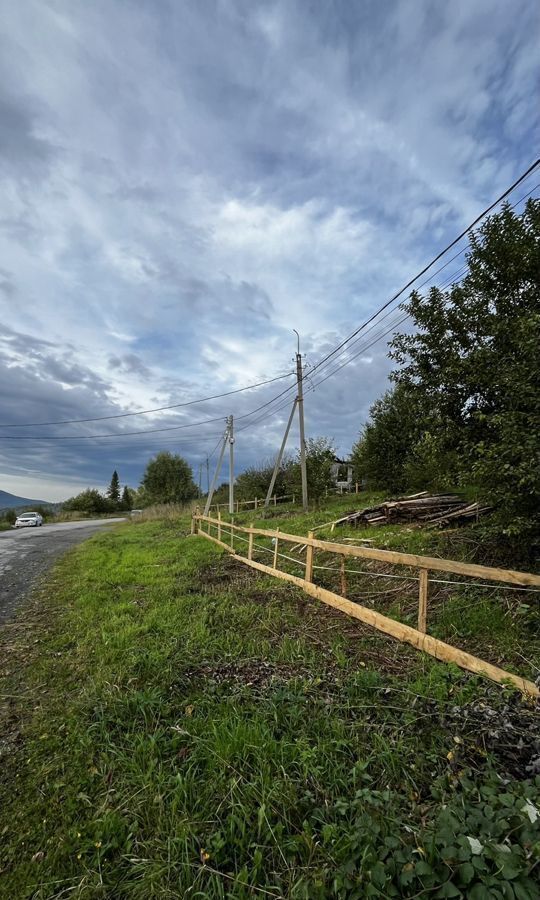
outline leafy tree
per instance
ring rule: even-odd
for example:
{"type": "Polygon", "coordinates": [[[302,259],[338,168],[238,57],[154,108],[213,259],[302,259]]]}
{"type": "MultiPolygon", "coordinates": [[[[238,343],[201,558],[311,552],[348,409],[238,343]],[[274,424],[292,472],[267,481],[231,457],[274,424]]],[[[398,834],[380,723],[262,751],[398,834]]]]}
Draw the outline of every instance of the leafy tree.
{"type": "Polygon", "coordinates": [[[118,504],[120,500],[120,485],[118,473],[115,469],[112,474],[111,481],[109,487],[107,491],[107,495],[113,503],[118,504]]]}
{"type": "Polygon", "coordinates": [[[93,514],[98,514],[111,511],[112,507],[111,501],[105,497],[96,489],[86,489],[86,490],[64,502],[63,509],[67,511],[78,511],[93,514]]]}
{"type": "MultiPolygon", "coordinates": [[[[275,462],[269,460],[258,465],[250,467],[238,476],[235,483],[235,496],[240,500],[250,500],[256,498],[265,498],[272,478],[275,462]]],[[[277,475],[273,492],[279,496],[286,493],[286,484],[287,474],[293,463],[292,458],[284,457],[277,475]]]]}
{"type": "Polygon", "coordinates": [[[401,492],[407,485],[407,463],[411,458],[413,449],[420,438],[423,424],[418,415],[418,405],[414,399],[412,391],[400,385],[393,390],[388,391],[371,406],[370,419],[365,426],[359,440],[352,448],[352,459],[357,481],[366,478],[375,488],[383,488],[393,492],[401,492]]]}
{"type": "Polygon", "coordinates": [[[152,503],[182,503],[197,497],[198,490],[193,480],[191,466],[180,456],[162,450],[148,463],[141,483],[147,502],[152,503]]]}
{"type": "MultiPolygon", "coordinates": [[[[335,449],[331,441],[324,437],[307,439],[306,444],[306,465],[309,500],[317,505],[328,489],[333,489],[334,485],[331,472],[335,456],[335,449]]],[[[287,493],[294,492],[299,495],[301,491],[301,476],[300,451],[298,450],[296,459],[287,469],[285,477],[285,486],[287,493]]]]}
{"type": "Polygon", "coordinates": [[[497,522],[505,534],[532,538],[537,531],[540,502],[540,378],[537,350],[540,340],[540,200],[528,200],[524,213],[518,216],[507,204],[501,212],[488,218],[470,238],[467,276],[447,292],[433,287],[425,299],[415,291],[404,306],[418,328],[414,333],[398,335],[393,342],[391,355],[401,366],[392,376],[397,384],[421,395],[426,406],[437,410],[437,440],[442,468],[449,456],[456,462],[456,472],[463,483],[473,481],[484,498],[497,506],[497,522]]]}

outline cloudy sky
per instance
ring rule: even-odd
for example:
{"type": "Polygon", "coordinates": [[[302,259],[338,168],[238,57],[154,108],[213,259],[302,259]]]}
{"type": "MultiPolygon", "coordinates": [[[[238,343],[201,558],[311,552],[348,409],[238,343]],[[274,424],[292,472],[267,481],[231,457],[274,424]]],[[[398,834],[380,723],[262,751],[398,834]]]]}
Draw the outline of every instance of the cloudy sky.
{"type": "MultiPolygon", "coordinates": [[[[297,328],[308,368],[355,328],[528,167],[537,154],[540,17],[536,0],[456,0],[452,3],[396,0],[181,0],[2,0],[0,53],[0,489],[55,501],[89,485],[104,486],[117,467],[122,481],[136,485],[149,455],[160,448],[180,451],[196,467],[217,442],[227,413],[238,415],[237,468],[276,452],[288,410],[282,406],[291,393],[250,417],[246,415],[288,388],[290,378],[247,392],[162,413],[75,424],[7,427],[106,416],[181,403],[231,390],[292,371],[297,328]],[[125,432],[167,428],[176,430],[134,435],[125,432]],[[100,433],[111,437],[71,440],[100,433]]],[[[366,417],[371,402],[385,389],[389,367],[384,339],[367,347],[356,359],[306,395],[307,435],[329,435],[346,454],[366,417]]]]}

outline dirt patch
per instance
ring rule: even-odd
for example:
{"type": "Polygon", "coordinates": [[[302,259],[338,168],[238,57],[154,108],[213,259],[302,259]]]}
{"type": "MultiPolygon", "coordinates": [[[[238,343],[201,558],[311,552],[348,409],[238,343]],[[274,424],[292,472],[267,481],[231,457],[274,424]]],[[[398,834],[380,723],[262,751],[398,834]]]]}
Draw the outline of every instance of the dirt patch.
{"type": "Polygon", "coordinates": [[[500,765],[511,776],[517,778],[532,778],[540,774],[540,705],[534,705],[517,694],[513,694],[507,699],[499,695],[495,697],[488,686],[479,698],[462,706],[449,706],[442,721],[455,733],[465,733],[473,737],[475,748],[483,755],[487,753],[495,757],[500,765]]]}
{"type": "Polygon", "coordinates": [[[191,681],[198,680],[211,681],[217,684],[240,685],[248,687],[264,688],[273,683],[281,682],[285,683],[295,678],[311,678],[312,674],[308,669],[299,665],[286,664],[282,663],[276,664],[260,659],[252,659],[248,660],[222,663],[203,663],[184,672],[183,678],[191,681]]]}

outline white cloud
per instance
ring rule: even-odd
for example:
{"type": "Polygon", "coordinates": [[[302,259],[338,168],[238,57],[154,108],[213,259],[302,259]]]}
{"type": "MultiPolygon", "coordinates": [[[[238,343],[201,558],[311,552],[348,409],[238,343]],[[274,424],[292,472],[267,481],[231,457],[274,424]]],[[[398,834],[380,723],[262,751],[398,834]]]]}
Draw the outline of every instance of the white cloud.
{"type": "MultiPolygon", "coordinates": [[[[53,3],[30,0],[6,10],[0,77],[0,122],[10,141],[0,153],[0,315],[15,330],[54,342],[63,367],[77,360],[95,375],[95,386],[78,395],[82,418],[88,409],[144,408],[233,387],[288,368],[294,349],[293,327],[299,330],[311,361],[318,359],[329,336],[335,341],[370,313],[522,170],[534,152],[540,23],[531,2],[460,1],[443,7],[427,2],[356,6],[346,2],[318,6],[288,0],[252,5],[235,0],[217,4],[212,18],[200,4],[53,3]],[[110,367],[110,358],[122,360],[132,353],[134,364],[110,367]]],[[[371,361],[349,366],[314,395],[309,422],[315,432],[335,429],[344,447],[353,439],[372,399],[384,388],[388,366],[382,344],[369,351],[371,361]]],[[[56,454],[55,462],[70,476],[82,466],[93,478],[110,465],[105,449],[94,452],[56,454]]],[[[48,363],[47,375],[37,373],[36,382],[47,378],[49,408],[63,407],[62,372],[48,363]]],[[[245,433],[246,455],[271,449],[278,434],[271,421],[257,438],[245,433]]],[[[52,453],[44,447],[21,458],[0,444],[0,452],[12,465],[46,465],[52,453]]],[[[237,400],[240,414],[272,395],[272,389],[237,400]]],[[[8,391],[28,391],[16,367],[10,366],[8,391]]],[[[140,470],[140,453],[134,450],[125,465],[140,470]]],[[[213,413],[229,410],[213,403],[213,413]]]]}

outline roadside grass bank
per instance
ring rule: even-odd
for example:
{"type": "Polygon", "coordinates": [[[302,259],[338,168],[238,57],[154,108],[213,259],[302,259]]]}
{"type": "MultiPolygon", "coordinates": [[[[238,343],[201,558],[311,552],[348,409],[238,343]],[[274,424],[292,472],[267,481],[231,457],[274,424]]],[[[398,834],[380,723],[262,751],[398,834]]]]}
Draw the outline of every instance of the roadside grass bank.
{"type": "MultiPolygon", "coordinates": [[[[123,525],[76,548],[56,568],[25,616],[2,631],[2,687],[0,895],[12,898],[251,898],[404,897],[537,898],[540,854],[538,711],[512,692],[436,662],[310,600],[293,587],[254,573],[201,538],[188,536],[188,517],[123,525]]],[[[384,536],[378,528],[379,541],[414,542],[437,540],[417,533],[384,536]]],[[[297,512],[279,525],[305,533],[311,523],[297,512]]],[[[526,633],[519,644],[529,653],[526,633]]]]}

